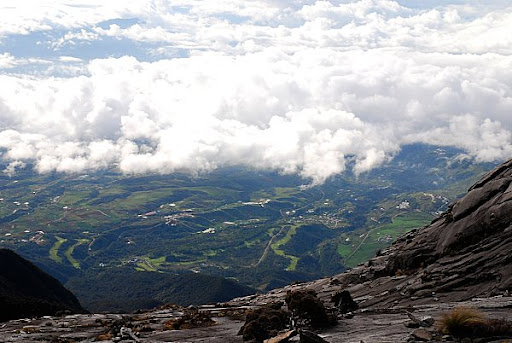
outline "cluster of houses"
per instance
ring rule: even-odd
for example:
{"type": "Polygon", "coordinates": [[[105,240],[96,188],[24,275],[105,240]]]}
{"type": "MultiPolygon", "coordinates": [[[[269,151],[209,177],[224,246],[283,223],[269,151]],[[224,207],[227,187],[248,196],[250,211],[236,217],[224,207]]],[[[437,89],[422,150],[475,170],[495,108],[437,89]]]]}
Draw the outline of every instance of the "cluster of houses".
{"type": "MultiPolygon", "coordinates": [[[[29,241],[33,242],[37,244],[41,244],[44,243],[44,238],[45,232],[40,230],[38,231],[36,231],[35,235],[30,238],[29,241]]],[[[28,230],[24,231],[27,232],[28,230]]]]}
{"type": "Polygon", "coordinates": [[[259,199],[258,201],[252,202],[244,202],[241,204],[246,205],[255,205],[263,207],[271,201],[270,199],[259,199]]]}
{"type": "Polygon", "coordinates": [[[191,212],[190,214],[191,211],[186,211],[184,212],[167,216],[164,217],[165,221],[167,225],[176,226],[178,222],[179,219],[187,218],[194,218],[194,216],[191,212]]]}

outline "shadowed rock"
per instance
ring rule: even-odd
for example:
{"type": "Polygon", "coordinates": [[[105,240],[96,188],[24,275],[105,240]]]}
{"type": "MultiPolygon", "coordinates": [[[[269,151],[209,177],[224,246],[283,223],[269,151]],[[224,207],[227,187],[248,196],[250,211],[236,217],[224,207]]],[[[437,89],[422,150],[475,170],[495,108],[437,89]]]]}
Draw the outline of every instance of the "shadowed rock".
{"type": "Polygon", "coordinates": [[[357,310],[359,307],[355,301],[353,299],[348,291],[344,290],[343,291],[335,293],[331,298],[331,302],[332,302],[339,313],[344,314],[357,310]]]}
{"type": "Polygon", "coordinates": [[[315,333],[310,331],[304,330],[300,332],[300,339],[299,343],[329,343],[321,337],[315,333]]]}
{"type": "Polygon", "coordinates": [[[61,285],[59,281],[44,272],[36,266],[10,250],[6,249],[0,249],[0,321],[19,318],[48,315],[79,313],[85,312],[75,296],[61,285]]]}

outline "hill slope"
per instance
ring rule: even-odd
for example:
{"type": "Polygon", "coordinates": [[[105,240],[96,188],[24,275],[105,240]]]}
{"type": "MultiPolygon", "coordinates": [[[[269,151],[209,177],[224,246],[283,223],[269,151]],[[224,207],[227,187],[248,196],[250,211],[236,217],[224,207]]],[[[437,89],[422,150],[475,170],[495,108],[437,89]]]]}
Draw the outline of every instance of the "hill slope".
{"type": "Polygon", "coordinates": [[[61,285],[56,279],[45,273],[33,264],[11,251],[6,249],[0,249],[0,309],[0,321],[17,318],[46,315],[53,315],[60,311],[84,312],[75,296],[61,285]]]}
{"type": "Polygon", "coordinates": [[[342,289],[348,289],[363,307],[383,307],[428,303],[439,301],[462,301],[477,297],[486,297],[512,293],[512,160],[497,167],[472,186],[464,197],[451,205],[448,210],[426,227],[411,231],[399,239],[391,246],[364,264],[335,277],[283,288],[252,299],[240,299],[234,302],[264,303],[283,297],[288,289],[306,287],[315,289],[325,301],[330,301],[330,297],[333,293],[342,289]]]}
{"type": "Polygon", "coordinates": [[[66,285],[80,300],[86,309],[92,312],[100,312],[104,311],[128,313],[139,309],[156,307],[168,303],[176,303],[182,305],[195,305],[225,301],[237,296],[242,296],[254,293],[253,289],[224,278],[197,273],[169,274],[154,272],[139,272],[127,267],[123,268],[110,268],[103,270],[91,270],[81,276],[70,279],[66,285]]]}

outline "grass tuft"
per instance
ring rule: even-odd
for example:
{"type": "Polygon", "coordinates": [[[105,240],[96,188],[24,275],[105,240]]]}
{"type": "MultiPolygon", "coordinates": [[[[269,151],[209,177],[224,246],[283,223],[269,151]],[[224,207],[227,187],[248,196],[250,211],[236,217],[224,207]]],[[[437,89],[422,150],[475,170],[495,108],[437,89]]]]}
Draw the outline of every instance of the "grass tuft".
{"type": "Polygon", "coordinates": [[[512,322],[504,319],[489,319],[482,313],[475,308],[467,307],[459,307],[454,309],[450,312],[442,315],[439,326],[439,331],[445,334],[449,334],[458,337],[481,337],[504,336],[512,335],[512,322]]]}
{"type": "Polygon", "coordinates": [[[473,336],[473,331],[475,327],[485,324],[486,320],[485,316],[475,308],[465,307],[457,307],[450,312],[442,315],[440,323],[440,331],[446,334],[450,334],[457,337],[468,337],[473,336]]]}

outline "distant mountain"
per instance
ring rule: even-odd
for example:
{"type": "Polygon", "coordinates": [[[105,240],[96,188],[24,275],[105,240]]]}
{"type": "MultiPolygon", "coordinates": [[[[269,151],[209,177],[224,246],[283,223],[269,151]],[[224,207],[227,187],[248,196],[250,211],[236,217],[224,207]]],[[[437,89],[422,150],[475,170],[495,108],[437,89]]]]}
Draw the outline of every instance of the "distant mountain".
{"type": "Polygon", "coordinates": [[[199,273],[169,274],[154,272],[144,272],[136,271],[130,268],[110,268],[101,270],[91,270],[79,277],[73,277],[65,285],[76,294],[85,308],[92,312],[110,312],[129,313],[139,309],[148,309],[168,303],[175,303],[181,305],[196,305],[226,301],[235,297],[243,296],[255,293],[254,289],[241,285],[234,281],[219,277],[211,276],[199,273]]]}
{"type": "Polygon", "coordinates": [[[66,289],[54,278],[47,274],[30,262],[8,249],[0,249],[0,321],[4,321],[12,319],[36,316],[49,315],[54,315],[59,312],[68,311],[75,313],[84,311],[76,297],[71,292],[66,289]]]}
{"type": "MultiPolygon", "coordinates": [[[[473,185],[464,197],[449,206],[447,211],[429,225],[409,232],[393,243],[390,247],[379,252],[377,256],[347,272],[333,277],[292,286],[250,299],[249,303],[259,304],[282,299],[289,288],[310,288],[316,290],[325,302],[330,302],[330,296],[336,292],[345,289],[349,290],[361,307],[389,308],[395,306],[405,306],[426,304],[438,302],[464,301],[479,297],[508,296],[512,291],[512,159],[494,169],[473,185]]],[[[238,304],[247,302],[241,300],[238,304]]]]}

